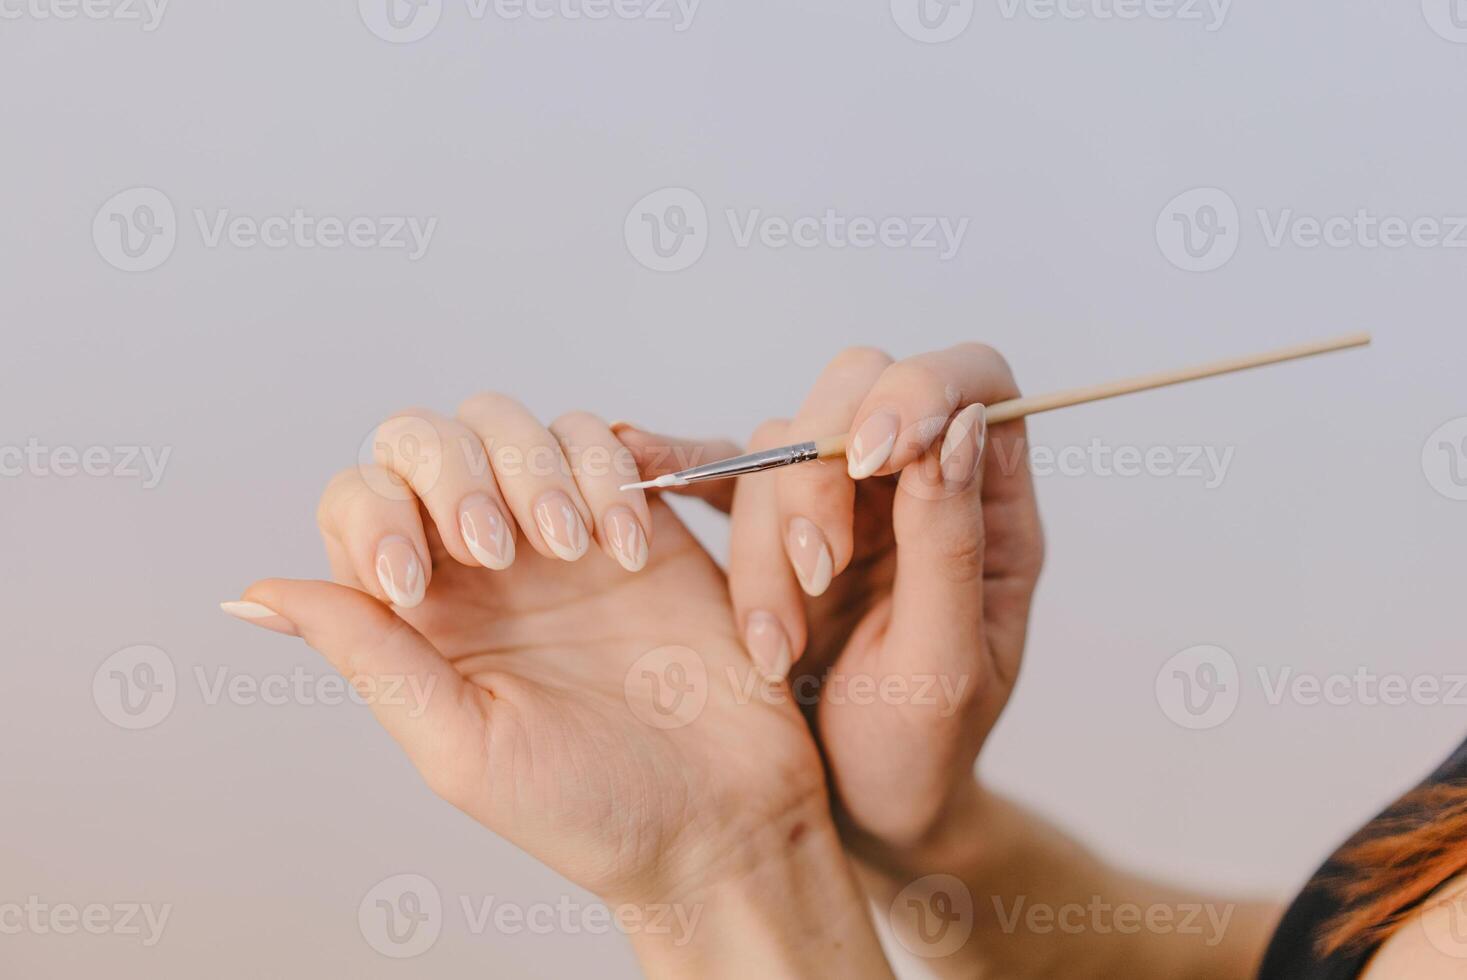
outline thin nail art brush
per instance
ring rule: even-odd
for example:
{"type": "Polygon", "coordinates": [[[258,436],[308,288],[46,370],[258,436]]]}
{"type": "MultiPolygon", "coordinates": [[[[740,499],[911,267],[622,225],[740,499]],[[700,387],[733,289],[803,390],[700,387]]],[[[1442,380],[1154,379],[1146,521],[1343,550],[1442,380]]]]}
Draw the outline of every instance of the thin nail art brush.
{"type": "MultiPolygon", "coordinates": [[[[1371,344],[1369,333],[1361,332],[1325,340],[1297,345],[1278,350],[1037,396],[1017,398],[987,406],[984,413],[988,424],[992,425],[1056,409],[1094,402],[1136,392],[1144,391],[1371,344]]],[[[847,434],[839,434],[801,443],[755,452],[685,469],[646,481],[624,485],[621,489],[660,489],[682,487],[695,483],[732,478],[775,468],[846,455],[847,434]]]]}

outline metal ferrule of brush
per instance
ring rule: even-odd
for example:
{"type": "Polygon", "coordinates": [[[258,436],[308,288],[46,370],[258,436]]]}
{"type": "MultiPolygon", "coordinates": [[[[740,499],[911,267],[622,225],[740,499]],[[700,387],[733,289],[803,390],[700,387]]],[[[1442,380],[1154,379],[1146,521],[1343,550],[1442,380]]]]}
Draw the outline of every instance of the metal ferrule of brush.
{"type": "Polygon", "coordinates": [[[748,454],[680,471],[679,477],[691,483],[743,475],[818,459],[818,445],[812,441],[748,454]]]}

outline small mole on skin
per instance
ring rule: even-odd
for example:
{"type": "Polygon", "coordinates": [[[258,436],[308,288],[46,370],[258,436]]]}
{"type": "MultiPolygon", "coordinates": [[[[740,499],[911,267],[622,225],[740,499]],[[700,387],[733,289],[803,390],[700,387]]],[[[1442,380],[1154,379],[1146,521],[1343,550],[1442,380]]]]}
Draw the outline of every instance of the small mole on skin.
{"type": "Polygon", "coordinates": [[[792,829],[789,836],[789,844],[795,844],[804,836],[806,829],[804,822],[798,822],[792,829]]]}

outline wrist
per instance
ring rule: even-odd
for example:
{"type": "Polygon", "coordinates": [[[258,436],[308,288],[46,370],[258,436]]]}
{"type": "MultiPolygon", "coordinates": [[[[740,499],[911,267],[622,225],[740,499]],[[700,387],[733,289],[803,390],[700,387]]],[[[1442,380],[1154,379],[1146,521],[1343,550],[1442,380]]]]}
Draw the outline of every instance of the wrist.
{"type": "Polygon", "coordinates": [[[716,864],[682,880],[655,903],[668,911],[668,919],[688,926],[672,933],[644,930],[633,935],[633,946],[648,977],[813,976],[891,977],[876,937],[868,906],[828,815],[792,814],[756,829],[741,846],[730,849],[716,864]]]}
{"type": "Polygon", "coordinates": [[[923,833],[904,840],[882,838],[854,829],[846,830],[847,847],[867,870],[877,872],[895,880],[905,880],[936,872],[981,876],[984,867],[996,863],[1006,848],[1001,831],[1001,822],[988,817],[995,810],[995,799],[974,778],[963,781],[955,788],[923,833]]]}

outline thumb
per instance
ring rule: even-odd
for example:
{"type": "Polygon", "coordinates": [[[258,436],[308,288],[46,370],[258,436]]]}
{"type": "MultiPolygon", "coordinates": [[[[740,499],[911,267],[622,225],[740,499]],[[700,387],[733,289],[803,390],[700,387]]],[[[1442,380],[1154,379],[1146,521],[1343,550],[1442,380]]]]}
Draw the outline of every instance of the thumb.
{"type": "Polygon", "coordinates": [[[890,651],[903,672],[930,673],[954,685],[951,689],[972,698],[990,679],[983,674],[985,529],[982,502],[982,456],[987,441],[983,405],[973,405],[954,416],[944,439],[903,470],[893,506],[893,531],[897,546],[897,566],[892,598],[892,617],[886,643],[900,636],[902,649],[890,651]]]}
{"type": "Polygon", "coordinates": [[[403,747],[412,762],[436,788],[439,778],[471,758],[474,741],[482,746],[482,715],[464,710],[479,700],[462,676],[421,634],[375,599],[356,589],[321,581],[268,579],[248,587],[241,602],[223,603],[224,611],[267,628],[300,636],[323,656],[352,685],[390,735],[403,747]]]}

